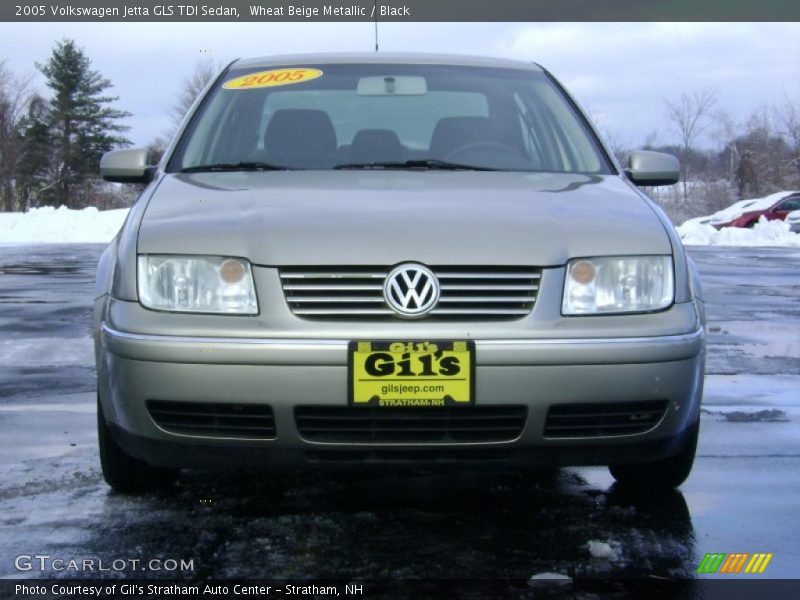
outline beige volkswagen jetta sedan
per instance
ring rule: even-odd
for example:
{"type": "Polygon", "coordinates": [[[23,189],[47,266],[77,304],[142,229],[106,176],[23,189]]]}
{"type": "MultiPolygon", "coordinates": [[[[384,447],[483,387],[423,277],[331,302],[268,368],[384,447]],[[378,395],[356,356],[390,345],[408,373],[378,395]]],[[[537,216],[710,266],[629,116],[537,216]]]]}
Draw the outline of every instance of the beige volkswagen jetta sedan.
{"type": "Polygon", "coordinates": [[[679,168],[673,156],[634,151],[625,170],[616,163],[572,98],[547,71],[533,63],[471,57],[399,54],[278,56],[234,61],[203,92],[158,166],[151,166],[145,150],[121,150],[104,155],[101,168],[105,180],[148,184],[98,265],[95,311],[100,456],[106,481],[120,491],[140,491],[169,485],[182,467],[253,465],[276,469],[314,464],[319,467],[441,463],[500,468],[605,464],[622,485],[663,489],[681,484],[691,470],[697,439],[704,366],[704,308],[695,270],[667,217],[637,187],[675,183],[679,168]]]}

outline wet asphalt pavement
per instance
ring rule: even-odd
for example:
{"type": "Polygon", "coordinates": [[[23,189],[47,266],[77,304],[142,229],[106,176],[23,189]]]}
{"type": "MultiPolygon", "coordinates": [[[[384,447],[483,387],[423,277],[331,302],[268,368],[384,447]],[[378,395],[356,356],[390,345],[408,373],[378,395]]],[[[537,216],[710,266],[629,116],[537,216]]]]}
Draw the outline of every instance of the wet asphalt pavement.
{"type": "MultiPolygon", "coordinates": [[[[102,481],[96,447],[93,351],[89,333],[94,267],[102,246],[0,247],[0,577],[76,577],[75,573],[15,570],[14,558],[21,554],[45,554],[66,559],[193,559],[195,577],[325,578],[527,578],[541,572],[563,573],[574,578],[616,576],[691,578],[706,552],[771,552],[775,555],[762,577],[789,578],[800,575],[800,511],[800,254],[798,249],[695,249],[691,252],[702,272],[709,315],[709,362],[699,448],[694,472],[679,492],[649,499],[629,497],[615,489],[606,468],[565,469],[551,477],[533,478],[514,473],[429,473],[335,476],[305,473],[275,481],[268,473],[186,471],[172,493],[130,497],[112,493],[102,481]],[[592,558],[586,546],[591,540],[610,544],[610,558],[592,558]]],[[[162,572],[104,574],[158,577],[162,572]]]]}

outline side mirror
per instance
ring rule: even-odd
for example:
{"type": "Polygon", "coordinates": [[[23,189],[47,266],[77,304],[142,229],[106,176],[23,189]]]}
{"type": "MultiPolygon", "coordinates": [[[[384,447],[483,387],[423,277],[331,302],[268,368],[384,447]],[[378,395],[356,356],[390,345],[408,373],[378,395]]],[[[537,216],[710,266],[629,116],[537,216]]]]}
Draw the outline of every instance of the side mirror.
{"type": "Polygon", "coordinates": [[[143,147],[135,149],[126,149],[107,152],[101,157],[100,168],[101,177],[106,181],[124,183],[139,183],[146,184],[152,181],[155,172],[155,168],[149,165],[149,151],[143,147]]]}
{"type": "Polygon", "coordinates": [[[671,155],[657,152],[639,150],[631,153],[625,173],[632,182],[639,186],[656,186],[671,185],[677,183],[680,178],[680,165],[678,159],[671,155]]]}

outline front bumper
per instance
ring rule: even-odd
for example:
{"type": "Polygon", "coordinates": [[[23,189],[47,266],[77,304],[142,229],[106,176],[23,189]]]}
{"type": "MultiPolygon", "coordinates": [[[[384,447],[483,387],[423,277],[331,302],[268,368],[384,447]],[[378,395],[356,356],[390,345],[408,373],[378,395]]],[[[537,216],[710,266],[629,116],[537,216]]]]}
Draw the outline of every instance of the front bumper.
{"type": "Polygon", "coordinates": [[[156,465],[190,467],[257,464],[279,467],[318,462],[336,463],[369,462],[448,462],[547,465],[588,465],[647,461],[670,455],[680,449],[686,431],[698,420],[704,370],[704,334],[702,328],[686,334],[620,338],[476,339],[476,406],[519,405],[527,407],[527,418],[520,435],[502,442],[389,443],[327,443],[305,440],[297,430],[294,411],[296,406],[347,406],[347,339],[241,338],[169,336],[124,332],[103,323],[98,335],[98,386],[104,413],[118,441],[133,455],[156,465]],[[177,402],[203,402],[271,405],[277,430],[274,438],[255,440],[173,434],[159,427],[147,411],[146,402],[153,399],[177,402]],[[651,430],[637,434],[552,439],[543,435],[548,408],[560,404],[643,402],[663,399],[668,405],[663,417],[651,430]]]}

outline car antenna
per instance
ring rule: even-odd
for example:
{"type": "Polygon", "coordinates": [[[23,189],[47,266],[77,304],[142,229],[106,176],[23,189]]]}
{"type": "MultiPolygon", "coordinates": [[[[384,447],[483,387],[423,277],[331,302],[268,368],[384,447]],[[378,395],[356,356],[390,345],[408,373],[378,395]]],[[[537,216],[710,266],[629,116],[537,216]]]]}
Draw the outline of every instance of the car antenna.
{"type": "Polygon", "coordinates": [[[373,12],[374,18],[374,22],[375,44],[375,50],[376,54],[379,50],[378,35],[378,19],[377,4],[377,0],[374,0],[373,12]]]}

